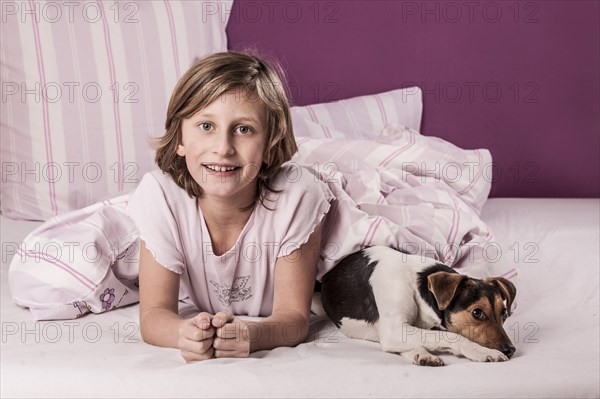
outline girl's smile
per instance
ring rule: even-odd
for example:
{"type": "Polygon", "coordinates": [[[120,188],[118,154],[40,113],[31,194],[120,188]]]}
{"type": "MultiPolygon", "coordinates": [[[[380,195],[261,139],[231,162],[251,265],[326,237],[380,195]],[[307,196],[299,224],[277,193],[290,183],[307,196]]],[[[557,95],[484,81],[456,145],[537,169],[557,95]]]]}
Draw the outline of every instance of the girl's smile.
{"type": "Polygon", "coordinates": [[[242,167],[238,165],[228,164],[208,163],[204,163],[203,166],[205,168],[208,175],[212,175],[223,178],[237,175],[237,173],[242,167]]]}

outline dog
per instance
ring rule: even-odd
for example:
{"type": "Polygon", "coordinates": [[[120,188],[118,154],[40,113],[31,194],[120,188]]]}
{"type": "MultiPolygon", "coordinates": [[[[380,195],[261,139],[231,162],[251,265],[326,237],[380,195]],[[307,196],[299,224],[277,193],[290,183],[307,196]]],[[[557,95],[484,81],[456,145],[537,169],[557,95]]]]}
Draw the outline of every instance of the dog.
{"type": "Polygon", "coordinates": [[[417,365],[430,366],[444,366],[443,359],[429,352],[448,353],[480,362],[500,362],[508,360],[516,351],[502,324],[511,313],[511,307],[516,295],[516,287],[509,281],[500,277],[480,279],[471,278],[431,259],[404,253],[384,246],[373,246],[354,253],[344,258],[323,277],[321,285],[321,303],[326,314],[347,337],[380,342],[383,351],[397,353],[417,365]]]}

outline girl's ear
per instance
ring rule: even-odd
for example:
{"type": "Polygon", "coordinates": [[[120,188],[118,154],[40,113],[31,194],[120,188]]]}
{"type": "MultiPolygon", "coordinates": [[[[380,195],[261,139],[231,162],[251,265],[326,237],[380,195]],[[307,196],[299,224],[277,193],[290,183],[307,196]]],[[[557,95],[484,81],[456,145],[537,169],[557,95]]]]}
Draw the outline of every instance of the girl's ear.
{"type": "Polygon", "coordinates": [[[185,147],[181,144],[180,143],[177,147],[177,151],[176,152],[179,156],[184,157],[185,155],[185,147]]]}
{"type": "Polygon", "coordinates": [[[175,123],[176,132],[174,135],[173,140],[177,142],[176,153],[181,157],[185,157],[185,149],[183,141],[183,126],[184,120],[182,119],[178,119],[173,122],[174,125],[175,123]]]}

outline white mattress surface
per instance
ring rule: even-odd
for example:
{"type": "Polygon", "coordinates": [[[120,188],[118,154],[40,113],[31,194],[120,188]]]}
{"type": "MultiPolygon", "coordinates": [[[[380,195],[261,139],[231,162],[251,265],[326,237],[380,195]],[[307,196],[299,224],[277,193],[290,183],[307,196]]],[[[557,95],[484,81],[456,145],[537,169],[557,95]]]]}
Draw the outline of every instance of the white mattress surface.
{"type": "Polygon", "coordinates": [[[1,219],[2,262],[0,287],[2,335],[0,363],[0,397],[389,397],[476,397],[495,398],[518,397],[600,397],[599,341],[600,199],[491,199],[485,204],[483,216],[495,233],[497,246],[490,247],[489,257],[514,264],[519,272],[517,310],[504,324],[517,349],[515,356],[507,363],[477,363],[443,354],[446,367],[432,368],[413,366],[399,356],[380,351],[378,344],[346,338],[326,319],[313,317],[309,341],[295,348],[284,348],[254,353],[250,358],[238,360],[218,359],[187,365],[176,350],[154,347],[142,342],[139,334],[137,305],[97,315],[88,315],[78,320],[33,322],[28,310],[13,305],[7,285],[7,271],[15,246],[40,223],[1,219]]]}

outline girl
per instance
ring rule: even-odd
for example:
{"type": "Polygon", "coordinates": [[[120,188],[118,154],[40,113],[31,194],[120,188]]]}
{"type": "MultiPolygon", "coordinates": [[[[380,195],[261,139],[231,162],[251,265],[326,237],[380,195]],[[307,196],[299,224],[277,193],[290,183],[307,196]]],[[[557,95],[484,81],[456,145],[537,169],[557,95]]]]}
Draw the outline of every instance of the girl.
{"type": "Polygon", "coordinates": [[[327,186],[306,169],[287,163],[297,150],[292,128],[288,102],[282,82],[273,68],[257,57],[228,51],[206,57],[188,70],[177,83],[169,103],[166,122],[166,134],[157,140],[155,161],[161,169],[145,174],[126,208],[140,230],[140,323],[143,340],[154,345],[177,348],[187,362],[224,357],[245,357],[255,351],[299,344],[307,337],[311,301],[320,249],[322,220],[328,211],[333,197],[327,186]],[[178,315],[178,299],[187,297],[202,312],[187,320],[178,315]],[[257,322],[244,321],[233,315],[264,316],[257,322]]]}

